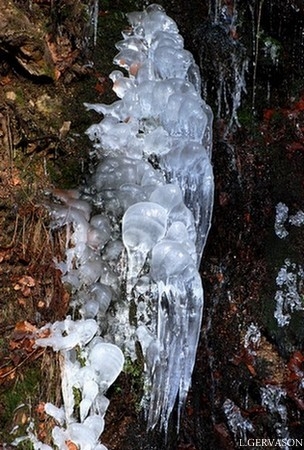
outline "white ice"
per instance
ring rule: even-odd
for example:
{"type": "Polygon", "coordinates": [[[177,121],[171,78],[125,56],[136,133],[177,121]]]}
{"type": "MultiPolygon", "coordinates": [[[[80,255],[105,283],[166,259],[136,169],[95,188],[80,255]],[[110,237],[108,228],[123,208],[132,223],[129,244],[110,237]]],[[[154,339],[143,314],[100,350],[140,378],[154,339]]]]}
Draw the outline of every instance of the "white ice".
{"type": "Polygon", "coordinates": [[[124,71],[116,70],[111,73],[113,88],[119,99],[111,104],[85,104],[102,115],[102,120],[88,129],[87,134],[92,143],[96,165],[82,192],[57,194],[57,204],[49,206],[56,227],[67,226],[66,261],[57,263],[63,273],[63,281],[71,286],[74,297],[73,304],[83,319],[78,321],[46,326],[51,335],[37,340],[37,345],[50,346],[63,355],[62,377],[65,423],[53,430],[53,441],[61,449],[67,440],[71,440],[82,449],[102,449],[97,442],[104,425],[103,419],[107,404],[104,394],[123,368],[124,357],[122,351],[132,359],[136,357],[136,340],[141,345],[145,363],[143,403],[149,428],[160,426],[167,431],[169,418],[176,403],[179,419],[189,390],[201,326],[203,307],[203,290],[199,268],[211,221],[214,183],[211,160],[212,136],[212,112],[200,96],[200,74],[192,55],[185,49],[176,24],[159,5],[150,5],[144,11],[127,14],[132,29],[123,32],[123,39],[117,43],[118,54],[114,60],[124,71]],[[75,422],[73,391],[76,387],[81,392],[80,423],[75,422]],[[130,322],[130,307],[135,319],[130,322]]]}

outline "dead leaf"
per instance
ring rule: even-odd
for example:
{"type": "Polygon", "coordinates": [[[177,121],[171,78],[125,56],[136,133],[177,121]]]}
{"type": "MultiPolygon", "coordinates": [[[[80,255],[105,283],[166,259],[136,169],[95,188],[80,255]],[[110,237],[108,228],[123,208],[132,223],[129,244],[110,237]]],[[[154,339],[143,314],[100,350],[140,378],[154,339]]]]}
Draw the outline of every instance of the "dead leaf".
{"type": "Polygon", "coordinates": [[[62,126],[59,131],[59,138],[61,139],[65,138],[68,134],[70,130],[71,125],[71,121],[64,121],[62,126]]]}
{"type": "Polygon", "coordinates": [[[30,276],[29,276],[26,275],[19,279],[18,283],[25,286],[30,287],[34,287],[36,284],[34,279],[30,276]]]}
{"type": "Polygon", "coordinates": [[[0,84],[3,86],[10,84],[12,80],[9,76],[5,76],[1,78],[0,84]]]}
{"type": "Polygon", "coordinates": [[[18,298],[18,304],[21,306],[25,307],[26,305],[26,300],[23,298],[18,298]]]}
{"type": "Polygon", "coordinates": [[[45,415],[45,404],[44,402],[40,402],[36,407],[37,408],[35,408],[38,415],[44,417],[45,415]]]}
{"type": "Polygon", "coordinates": [[[24,297],[29,297],[32,293],[31,289],[34,287],[35,287],[36,283],[34,279],[30,276],[24,275],[26,276],[21,277],[13,287],[15,291],[21,291],[24,297]]]}
{"type": "Polygon", "coordinates": [[[67,445],[67,446],[69,450],[78,450],[78,446],[73,442],[69,440],[64,443],[67,445]]]}
{"type": "Polygon", "coordinates": [[[27,321],[19,321],[21,322],[17,322],[14,329],[14,332],[19,333],[23,333],[28,334],[28,333],[32,334],[37,331],[37,327],[33,325],[27,321]]]}
{"type": "Polygon", "coordinates": [[[7,367],[0,368],[0,385],[5,382],[7,381],[14,380],[16,376],[16,373],[13,366],[5,366],[7,367]]]}

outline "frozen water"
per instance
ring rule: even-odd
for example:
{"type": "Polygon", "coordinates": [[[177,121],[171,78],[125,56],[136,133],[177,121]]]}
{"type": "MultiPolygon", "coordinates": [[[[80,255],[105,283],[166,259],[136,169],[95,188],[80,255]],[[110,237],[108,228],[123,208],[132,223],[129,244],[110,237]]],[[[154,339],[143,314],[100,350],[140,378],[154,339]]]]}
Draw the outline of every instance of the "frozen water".
{"type": "MultiPolygon", "coordinates": [[[[51,346],[62,354],[62,392],[65,421],[53,431],[53,441],[60,449],[68,439],[87,450],[103,448],[97,442],[104,425],[103,418],[108,405],[104,394],[123,368],[123,352],[134,360],[136,342],[140,342],[145,362],[145,388],[143,403],[149,429],[158,425],[167,431],[169,417],[176,403],[179,419],[189,389],[200,331],[203,308],[203,290],[199,268],[211,221],[213,201],[213,173],[210,159],[212,146],[212,112],[200,96],[200,75],[192,55],[183,46],[183,40],[175,23],[159,5],[149,5],[145,11],[127,14],[132,29],[123,33],[123,39],[117,43],[118,54],[114,60],[124,71],[116,70],[111,73],[113,88],[119,99],[111,105],[96,104],[84,106],[103,115],[102,120],[88,129],[87,134],[92,143],[96,164],[82,191],[56,193],[57,204],[49,205],[55,227],[66,226],[66,261],[57,263],[63,274],[62,280],[71,285],[74,306],[82,318],[79,322],[68,319],[62,323],[47,326],[50,336],[37,339],[37,345],[51,346]],[[81,392],[80,423],[74,416],[74,392],[75,388],[81,392]]],[[[61,417],[58,411],[50,409],[56,416],[61,417]]]]}
{"type": "Polygon", "coordinates": [[[243,442],[247,442],[247,436],[248,432],[252,434],[255,430],[250,420],[243,417],[242,413],[240,409],[231,399],[226,399],[223,405],[224,412],[226,416],[229,427],[233,435],[236,442],[237,442],[241,439],[243,442]]]}
{"type": "Polygon", "coordinates": [[[285,224],[288,218],[288,214],[289,208],[283,203],[281,202],[276,205],[275,230],[275,232],[278,237],[282,239],[283,239],[288,236],[288,232],[285,227],[285,224]]]}
{"type": "Polygon", "coordinates": [[[52,325],[47,325],[43,327],[42,331],[50,330],[50,336],[48,337],[36,339],[36,345],[44,347],[51,346],[55,351],[64,350],[69,350],[76,347],[78,345],[86,345],[93,337],[97,333],[98,326],[94,319],[74,321],[69,317],[62,322],[56,322],[52,325]]]}
{"type": "Polygon", "coordinates": [[[281,202],[276,205],[276,211],[275,222],[274,226],[276,235],[280,238],[283,239],[289,235],[289,231],[287,231],[286,226],[288,223],[294,226],[299,227],[304,224],[304,212],[301,210],[297,211],[294,215],[289,215],[289,209],[287,205],[281,202]]]}
{"type": "MultiPolygon", "coordinates": [[[[122,216],[122,239],[127,252],[127,258],[122,260],[122,269],[126,274],[128,298],[133,298],[136,309],[138,328],[134,336],[124,332],[128,339],[137,338],[141,343],[146,363],[145,396],[143,401],[147,414],[148,426],[153,428],[159,422],[166,430],[170,414],[179,394],[179,414],[189,388],[202,317],[203,291],[198,269],[210,226],[213,201],[213,175],[210,160],[212,140],[212,112],[200,96],[200,76],[192,55],[183,48],[183,39],[178,32],[177,26],[158,5],[151,5],[142,13],[129,13],[128,18],[132,28],[116,46],[121,51],[114,60],[129,72],[129,81],[120,73],[114,71],[113,80],[119,85],[118,95],[122,98],[119,108],[99,110],[106,116],[101,123],[92,128],[91,137],[107,157],[99,165],[93,178],[94,187],[101,193],[104,207],[109,211],[109,190],[115,191],[115,207],[110,211],[117,217],[122,216]],[[124,125],[126,140],[121,139],[118,147],[125,149],[125,156],[114,157],[113,135],[120,124],[128,124],[131,117],[133,127],[124,125]],[[155,160],[155,165],[151,165],[150,158],[155,160]],[[101,135],[100,129],[110,138],[101,135]]],[[[121,306],[112,324],[116,339],[126,321],[127,309],[121,306]]]]}
{"type": "Polygon", "coordinates": [[[304,212],[300,210],[296,214],[289,217],[289,222],[293,225],[299,227],[303,225],[304,223],[304,212]]]}
{"type": "Polygon", "coordinates": [[[57,407],[51,403],[47,402],[44,407],[46,413],[54,418],[58,424],[63,425],[65,421],[65,413],[63,408],[62,407],[60,408],[57,407]]]}
{"type": "Polygon", "coordinates": [[[214,186],[213,173],[209,158],[201,144],[194,141],[188,142],[179,142],[174,148],[175,151],[171,151],[162,157],[163,164],[166,169],[168,178],[171,182],[179,184],[182,190],[185,204],[191,211],[194,217],[194,222],[196,230],[200,230],[196,237],[196,242],[198,261],[200,262],[206,240],[210,227],[213,203],[213,192],[214,186]]]}
{"type": "Polygon", "coordinates": [[[123,241],[128,253],[128,277],[132,280],[137,278],[146,260],[147,254],[154,247],[156,243],[164,237],[166,232],[168,216],[167,212],[163,207],[156,203],[150,202],[139,202],[129,207],[123,217],[122,230],[123,241]]]}
{"type": "Polygon", "coordinates": [[[289,446],[288,444],[284,444],[284,440],[289,441],[290,436],[287,424],[287,409],[285,405],[286,391],[279,386],[267,385],[261,388],[261,398],[263,407],[267,408],[273,419],[274,425],[274,431],[278,439],[282,439],[283,445],[284,450],[288,450],[289,446]]]}
{"type": "Polygon", "coordinates": [[[87,450],[94,450],[106,447],[98,445],[98,440],[100,435],[103,431],[104,427],[104,419],[97,415],[91,415],[82,423],[71,423],[66,429],[55,427],[52,433],[53,440],[55,445],[60,449],[66,449],[66,442],[70,441],[76,444],[80,449],[87,450]]]}
{"type": "Polygon", "coordinates": [[[251,323],[247,329],[244,341],[244,346],[248,351],[248,352],[252,354],[256,354],[256,349],[259,347],[261,339],[261,333],[257,325],[251,323]]]}
{"type": "Polygon", "coordinates": [[[303,286],[304,274],[302,266],[293,263],[287,258],[284,265],[280,269],[276,278],[276,283],[278,288],[275,295],[276,307],[274,314],[279,326],[284,326],[289,325],[291,318],[291,314],[295,311],[303,310],[304,308],[301,293],[303,286]]]}

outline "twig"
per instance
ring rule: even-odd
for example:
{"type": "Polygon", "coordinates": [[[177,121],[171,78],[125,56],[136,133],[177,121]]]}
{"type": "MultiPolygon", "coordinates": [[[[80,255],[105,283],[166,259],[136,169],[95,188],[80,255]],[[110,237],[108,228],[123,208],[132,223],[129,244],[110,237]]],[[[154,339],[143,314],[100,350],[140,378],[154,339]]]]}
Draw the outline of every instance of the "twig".
{"type": "Polygon", "coordinates": [[[36,357],[33,359],[36,359],[40,357],[45,351],[45,347],[44,349],[35,349],[22,361],[15,367],[9,371],[4,374],[0,375],[0,378],[5,378],[16,371],[18,369],[25,364],[25,362],[29,360],[33,354],[38,353],[36,357]]]}

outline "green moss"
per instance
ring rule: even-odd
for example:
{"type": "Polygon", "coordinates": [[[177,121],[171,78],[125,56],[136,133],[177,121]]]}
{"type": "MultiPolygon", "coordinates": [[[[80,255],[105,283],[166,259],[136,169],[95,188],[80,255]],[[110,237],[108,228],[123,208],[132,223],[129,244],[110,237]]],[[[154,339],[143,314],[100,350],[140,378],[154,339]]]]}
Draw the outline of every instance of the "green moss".
{"type": "Polygon", "coordinates": [[[66,189],[74,187],[79,186],[80,182],[83,172],[83,158],[78,158],[78,159],[71,157],[70,160],[63,162],[63,159],[55,161],[48,160],[46,164],[46,169],[51,181],[54,185],[59,186],[66,189]]]}
{"type": "Polygon", "coordinates": [[[86,359],[83,354],[82,350],[80,346],[76,346],[75,350],[76,352],[76,358],[78,362],[79,362],[81,367],[84,367],[86,364],[86,359]]]}
{"type": "Polygon", "coordinates": [[[241,126],[247,128],[254,136],[257,132],[259,123],[257,118],[251,106],[247,105],[245,105],[238,110],[238,118],[241,125],[241,126]]]}
{"type": "MultiPolygon", "coordinates": [[[[0,442],[9,442],[16,438],[16,437],[24,435],[29,424],[29,422],[33,415],[32,409],[37,403],[37,399],[39,395],[39,387],[41,383],[41,377],[40,368],[38,367],[32,367],[18,371],[18,373],[15,383],[8,386],[2,386],[0,392],[0,402],[1,406],[0,415],[0,421],[2,428],[0,431],[0,442]],[[16,433],[11,434],[11,430],[16,427],[16,433]]],[[[19,448],[29,449],[30,448],[28,444],[24,442],[19,448]]]]}
{"type": "Polygon", "coordinates": [[[19,87],[15,90],[16,98],[16,102],[19,106],[24,107],[25,105],[25,99],[23,89],[22,91],[21,87],[19,87]]]}
{"type": "Polygon", "coordinates": [[[141,407],[141,402],[143,391],[144,380],[143,373],[143,361],[140,357],[133,361],[129,358],[126,358],[124,366],[123,371],[127,377],[128,381],[129,389],[133,397],[134,405],[136,411],[139,411],[141,407]]]}
{"type": "Polygon", "coordinates": [[[80,405],[82,398],[81,392],[80,389],[79,389],[74,386],[73,386],[72,390],[73,388],[74,406],[74,413],[75,417],[79,418],[80,416],[80,405]]]}

